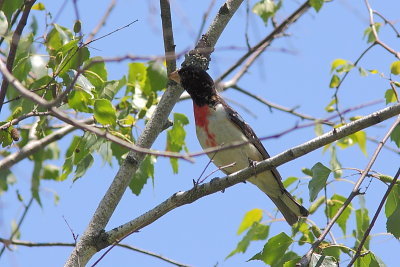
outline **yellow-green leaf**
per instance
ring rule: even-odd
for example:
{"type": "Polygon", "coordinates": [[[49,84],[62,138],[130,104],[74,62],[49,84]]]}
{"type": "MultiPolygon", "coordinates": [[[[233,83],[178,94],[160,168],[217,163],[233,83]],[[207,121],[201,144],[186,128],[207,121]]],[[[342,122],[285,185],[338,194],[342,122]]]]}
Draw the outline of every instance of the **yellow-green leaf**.
{"type": "Polygon", "coordinates": [[[399,75],[400,73],[400,61],[396,61],[392,63],[390,69],[392,74],[397,75],[399,75]]]}
{"type": "Polygon", "coordinates": [[[339,76],[338,76],[335,74],[334,74],[331,79],[329,87],[331,88],[335,88],[339,86],[340,82],[340,80],[339,76]]]}
{"type": "Polygon", "coordinates": [[[116,121],[116,111],[114,107],[109,100],[105,99],[96,99],[94,103],[94,116],[96,120],[100,123],[104,125],[115,125],[116,121]]]}
{"type": "Polygon", "coordinates": [[[331,72],[332,72],[337,68],[340,66],[346,65],[347,64],[347,60],[343,59],[342,59],[338,58],[340,59],[335,59],[331,64],[331,72]]]}
{"type": "Polygon", "coordinates": [[[42,3],[40,2],[32,6],[32,10],[43,10],[45,9],[45,5],[42,3]]]}
{"type": "Polygon", "coordinates": [[[239,235],[244,231],[253,225],[254,222],[260,222],[262,218],[262,210],[257,208],[252,210],[251,210],[246,213],[241,223],[237,232],[238,236],[239,235]]]}
{"type": "Polygon", "coordinates": [[[397,96],[394,91],[395,90],[389,89],[387,90],[386,90],[385,94],[386,104],[395,102],[399,101],[397,99],[397,96]]]}

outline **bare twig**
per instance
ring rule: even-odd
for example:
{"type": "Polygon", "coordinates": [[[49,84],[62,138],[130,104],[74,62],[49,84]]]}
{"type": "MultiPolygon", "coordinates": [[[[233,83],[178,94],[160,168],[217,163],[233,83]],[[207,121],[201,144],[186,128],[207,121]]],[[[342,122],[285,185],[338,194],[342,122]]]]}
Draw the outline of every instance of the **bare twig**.
{"type": "MultiPolygon", "coordinates": [[[[0,242],[9,245],[9,244],[30,247],[74,247],[76,243],[60,242],[34,242],[19,240],[12,239],[12,238],[8,239],[0,238],[0,242]]],[[[117,244],[116,246],[124,248],[150,256],[172,264],[177,266],[186,267],[190,267],[190,265],[184,264],[171,259],[156,253],[136,247],[131,245],[125,244],[117,244]]]]}
{"type": "Polygon", "coordinates": [[[400,117],[399,115],[395,122],[377,147],[366,167],[354,186],[350,194],[346,200],[333,217],[320,236],[315,240],[310,249],[301,259],[301,266],[308,266],[313,252],[320,244],[325,238],[328,233],[337,220],[349,204],[352,202],[353,198],[360,194],[359,190],[362,183],[369,172],[384,144],[390,136],[391,133],[400,121],[400,117]]]}
{"type": "Polygon", "coordinates": [[[369,0],[364,0],[366,6],[368,10],[369,15],[369,19],[371,30],[373,34],[375,39],[375,43],[379,45],[399,59],[400,59],[400,52],[396,51],[387,45],[387,44],[380,40],[379,36],[378,36],[374,20],[373,15],[374,13],[368,1],[369,0]]]}
{"type": "Polygon", "coordinates": [[[46,116],[50,114],[50,112],[39,112],[33,111],[31,112],[30,112],[14,119],[13,119],[6,123],[0,126],[0,130],[4,130],[10,127],[10,126],[18,124],[21,121],[26,119],[30,117],[39,116],[46,116]]]}
{"type": "MultiPolygon", "coordinates": [[[[338,95],[339,89],[344,81],[347,77],[350,72],[351,71],[349,71],[345,73],[343,77],[340,81],[338,85],[335,89],[335,93],[334,93],[333,97],[335,100],[335,110],[340,118],[341,122],[344,123],[345,121],[343,117],[342,118],[342,114],[339,109],[339,100],[338,95]]],[[[356,67],[359,62],[370,49],[375,46],[375,43],[373,43],[373,44],[366,48],[360,55],[356,60],[354,63],[354,67],[355,65],[356,67]]]]}
{"type": "MultiPolygon", "coordinates": [[[[10,236],[9,240],[12,240],[14,237],[18,232],[29,210],[33,202],[34,198],[32,196],[31,198],[26,206],[25,205],[24,211],[18,223],[16,228],[14,230],[10,236]]],[[[4,243],[3,241],[4,244],[0,252],[0,257],[1,257],[5,250],[6,246],[6,244],[10,244],[8,243],[4,243]]]]}
{"type": "MultiPolygon", "coordinates": [[[[27,22],[28,17],[32,7],[36,0],[26,0],[25,3],[24,11],[13,35],[7,59],[6,67],[11,73],[12,71],[17,49],[20,39],[23,30],[27,22]]],[[[0,93],[0,113],[1,111],[6,94],[9,83],[8,79],[3,79],[1,86],[0,93]]]]}
{"type": "Polygon", "coordinates": [[[209,16],[212,9],[215,4],[216,0],[211,0],[209,5],[206,11],[203,15],[202,22],[200,27],[196,38],[196,42],[200,39],[201,35],[203,32],[207,19],[209,16]]]}
{"type": "Polygon", "coordinates": [[[327,120],[313,117],[312,116],[296,112],[294,108],[290,109],[281,105],[273,103],[262,98],[248,91],[243,89],[240,87],[236,85],[230,87],[250,97],[266,105],[270,108],[272,108],[285,112],[289,113],[298,117],[305,120],[309,120],[323,124],[329,125],[331,126],[335,124],[327,120]]]}
{"type": "Polygon", "coordinates": [[[382,14],[375,10],[373,10],[374,15],[375,14],[383,20],[385,24],[388,24],[396,34],[396,37],[399,38],[400,38],[400,33],[396,28],[392,22],[385,18],[382,14]]]}
{"type": "MultiPolygon", "coordinates": [[[[383,206],[390,192],[393,188],[396,183],[397,179],[399,178],[400,172],[400,168],[399,168],[392,181],[386,191],[377,209],[371,222],[366,230],[362,239],[353,257],[349,263],[348,266],[349,267],[353,266],[353,264],[361,254],[361,250],[362,250],[364,244],[369,236],[369,234],[372,229],[383,206]]],[[[400,120],[397,121],[400,122],[400,120]]]]}
{"type": "Polygon", "coordinates": [[[245,61],[247,58],[260,49],[263,50],[279,35],[287,29],[287,27],[295,22],[308,10],[310,6],[308,1],[306,1],[295,11],[286,19],[280,24],[267,36],[256,45],[254,46],[246,53],[217,79],[216,78],[216,83],[218,83],[224,79],[245,61]]]}
{"type": "Polygon", "coordinates": [[[85,43],[87,43],[91,42],[96,35],[105,24],[107,20],[110,15],[116,4],[116,0],[112,0],[109,5],[105,13],[99,22],[89,35],[85,43]]]}

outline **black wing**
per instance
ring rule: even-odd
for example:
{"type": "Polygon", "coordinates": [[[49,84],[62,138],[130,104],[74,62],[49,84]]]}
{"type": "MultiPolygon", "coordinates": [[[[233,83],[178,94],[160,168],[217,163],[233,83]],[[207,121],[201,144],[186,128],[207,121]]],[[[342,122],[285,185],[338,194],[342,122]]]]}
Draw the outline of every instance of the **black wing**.
{"type": "MultiPolygon", "coordinates": [[[[264,160],[265,159],[270,158],[270,156],[253,130],[250,126],[250,125],[245,122],[240,115],[227,104],[226,103],[223,99],[220,99],[223,105],[227,112],[229,118],[245,135],[261,154],[264,160]]],[[[282,178],[278,171],[274,167],[271,171],[278,181],[282,180],[282,178]]]]}

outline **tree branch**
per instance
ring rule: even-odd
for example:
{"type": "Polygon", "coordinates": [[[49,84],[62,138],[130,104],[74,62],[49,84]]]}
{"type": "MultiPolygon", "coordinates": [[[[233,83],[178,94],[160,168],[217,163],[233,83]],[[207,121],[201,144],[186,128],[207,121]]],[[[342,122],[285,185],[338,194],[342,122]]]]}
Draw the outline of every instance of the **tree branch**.
{"type": "MultiPolygon", "coordinates": [[[[358,120],[341,127],[335,129],[327,133],[298,146],[294,147],[266,160],[259,162],[254,166],[249,167],[233,174],[220,178],[214,178],[208,183],[202,184],[187,191],[183,191],[176,193],[160,204],[151,210],[128,222],[105,233],[99,240],[104,240],[98,249],[102,249],[110,245],[117,240],[119,240],[128,234],[139,230],[155,221],[172,210],[183,205],[189,204],[205,196],[224,190],[229,187],[242,182],[254,175],[271,169],[293,160],[344,137],[371,126],[379,123],[396,115],[400,114],[400,103],[373,113],[358,120]]],[[[326,234],[330,231],[327,229],[326,234]]],[[[210,153],[212,151],[205,151],[210,153]]]]}
{"type": "MultiPolygon", "coordinates": [[[[65,266],[77,266],[79,263],[85,265],[92,256],[97,252],[96,243],[101,232],[107,224],[126,189],[130,181],[132,176],[137,170],[144,157],[144,154],[130,151],[126,159],[121,165],[119,170],[109,188],[100,202],[88,226],[78,242],[77,245],[66,262],[65,266]]],[[[147,122],[145,127],[137,142],[138,146],[146,148],[150,147],[161,132],[174,105],[175,105],[184,89],[169,85],[156,108],[151,119],[147,122]]],[[[226,25],[237,9],[243,0],[227,0],[221,9],[207,33],[202,37],[209,40],[209,44],[214,46],[226,25]],[[224,14],[220,14],[223,10],[224,14]]],[[[169,9],[161,9],[162,15],[161,19],[171,16],[169,9]]],[[[188,61],[196,56],[193,53],[187,57],[188,61]]],[[[160,0],[164,2],[169,5],[169,1],[165,0],[160,0]]]]}
{"type": "MultiPolygon", "coordinates": [[[[400,116],[399,116],[389,130],[377,147],[366,167],[354,186],[352,191],[346,200],[333,217],[320,236],[315,240],[310,249],[302,258],[300,263],[302,267],[306,267],[309,263],[313,252],[321,243],[325,238],[328,233],[345,209],[351,202],[353,198],[360,194],[359,190],[362,183],[369,172],[384,144],[390,136],[395,127],[399,124],[400,120],[400,116]]],[[[400,106],[400,104],[396,104],[395,106],[400,106]]]]}
{"type": "Polygon", "coordinates": [[[349,267],[353,266],[354,263],[361,254],[361,251],[364,244],[369,236],[369,234],[375,224],[375,223],[380,212],[389,194],[398,180],[400,173],[400,168],[399,168],[392,181],[386,191],[378,207],[370,224],[366,230],[362,239],[353,257],[349,263],[348,266],[349,267]]]}
{"type": "MultiPolygon", "coordinates": [[[[51,143],[56,141],[60,139],[74,130],[78,129],[72,125],[68,125],[48,135],[41,139],[37,140],[33,140],[28,143],[17,152],[9,155],[1,160],[0,161],[0,170],[8,169],[20,161],[32,155],[38,151],[51,143]]],[[[86,119],[80,123],[92,123],[94,119],[86,119]]]]}
{"type": "MultiPolygon", "coordinates": [[[[34,242],[19,240],[12,239],[12,238],[8,239],[0,238],[0,242],[8,246],[9,244],[30,247],[74,247],[76,243],[60,242],[34,242]]],[[[184,264],[171,259],[156,253],[146,250],[133,246],[126,244],[117,244],[116,246],[124,248],[147,255],[154,257],[177,266],[184,267],[190,267],[190,265],[184,264]]]]}

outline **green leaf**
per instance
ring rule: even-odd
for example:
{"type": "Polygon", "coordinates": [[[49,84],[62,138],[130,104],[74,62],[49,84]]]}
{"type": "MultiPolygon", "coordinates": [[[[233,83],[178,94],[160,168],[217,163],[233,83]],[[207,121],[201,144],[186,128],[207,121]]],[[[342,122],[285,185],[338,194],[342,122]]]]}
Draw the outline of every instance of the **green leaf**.
{"type": "MultiPolygon", "coordinates": [[[[347,198],[343,196],[336,194],[334,194],[331,199],[328,200],[328,207],[327,214],[330,219],[332,219],[343,205],[347,198]]],[[[347,220],[349,219],[351,212],[352,207],[351,202],[345,209],[337,220],[337,223],[343,232],[344,235],[346,235],[346,230],[347,220]]]]}
{"type": "Polygon", "coordinates": [[[309,0],[309,3],[311,6],[312,7],[318,12],[322,7],[324,3],[324,0],[309,0]]]}
{"type": "Polygon", "coordinates": [[[331,72],[332,72],[337,69],[337,68],[345,65],[348,64],[348,61],[344,59],[342,59],[338,58],[340,59],[335,59],[331,64],[331,72]]]}
{"type": "Polygon", "coordinates": [[[365,131],[359,131],[355,133],[350,135],[349,137],[356,143],[358,144],[362,152],[367,156],[366,145],[366,140],[367,140],[365,131]]]}
{"type": "Polygon", "coordinates": [[[253,7],[252,11],[256,14],[260,16],[260,18],[264,21],[265,25],[267,25],[269,18],[273,17],[278,10],[279,10],[282,5],[282,1],[278,1],[276,4],[273,0],[261,0],[260,2],[256,3],[253,7]]]}
{"type": "Polygon", "coordinates": [[[76,110],[76,111],[87,112],[92,112],[92,109],[88,106],[93,103],[92,97],[93,96],[82,90],[73,90],[68,96],[68,103],[69,107],[76,110]]]}
{"type": "MultiPolygon", "coordinates": [[[[180,152],[181,150],[186,148],[185,138],[186,136],[186,132],[183,127],[189,123],[189,121],[185,115],[180,113],[174,113],[174,120],[173,127],[167,131],[167,145],[166,150],[169,151],[176,152],[180,152]]],[[[178,172],[178,160],[175,158],[170,158],[170,162],[172,166],[174,174],[178,172]]]]}
{"type": "Polygon", "coordinates": [[[239,243],[238,243],[236,248],[226,257],[226,259],[238,253],[242,253],[246,252],[247,249],[250,244],[251,241],[258,240],[265,240],[267,237],[269,233],[269,225],[260,224],[259,222],[254,222],[250,229],[249,230],[239,243]]]}
{"type": "Polygon", "coordinates": [[[283,267],[281,266],[288,267],[296,267],[297,263],[299,263],[301,259],[301,257],[292,251],[288,251],[276,264],[271,265],[271,267],[283,267]]]}
{"type": "Polygon", "coordinates": [[[7,130],[0,130],[0,142],[3,148],[8,146],[12,144],[13,142],[13,140],[9,131],[7,130]]]}
{"type": "Polygon", "coordinates": [[[11,21],[11,17],[14,12],[21,7],[24,2],[24,0],[5,0],[2,6],[2,10],[5,14],[7,18],[8,21],[11,21]]]}
{"type": "Polygon", "coordinates": [[[73,153],[73,165],[77,165],[92,152],[100,147],[101,143],[103,143],[105,139],[100,138],[96,135],[86,131],[82,138],[80,138],[75,147],[73,153]]]}
{"type": "Polygon", "coordinates": [[[126,84],[126,80],[125,76],[118,80],[106,81],[103,89],[100,93],[100,98],[109,99],[107,100],[112,100],[114,97],[122,87],[126,84]]]}
{"type": "Polygon", "coordinates": [[[342,167],[337,157],[336,151],[336,147],[334,146],[333,145],[330,149],[331,153],[330,166],[334,175],[334,178],[339,178],[341,177],[343,172],[342,171],[342,167]]]}
{"type": "Polygon", "coordinates": [[[8,21],[6,16],[2,10],[0,10],[0,35],[3,36],[7,33],[8,29],[8,21]]]}
{"type": "Polygon", "coordinates": [[[393,89],[389,89],[387,90],[386,90],[385,94],[386,104],[393,103],[398,101],[397,96],[394,91],[393,89]]]}
{"type": "Polygon", "coordinates": [[[93,164],[94,160],[93,156],[90,154],[88,154],[84,159],[77,164],[74,177],[73,178],[73,182],[82,177],[91,166],[93,164]]]}
{"type": "Polygon", "coordinates": [[[59,167],[54,165],[48,164],[43,167],[43,171],[41,177],[41,179],[56,180],[59,176],[59,167]]]}
{"type": "Polygon", "coordinates": [[[395,75],[399,75],[400,73],[400,61],[396,61],[392,63],[390,67],[391,73],[395,75]]]}
{"type": "Polygon", "coordinates": [[[396,238],[400,238],[400,227],[399,229],[400,221],[400,187],[399,185],[395,185],[389,194],[385,205],[385,214],[387,218],[386,228],[389,233],[393,234],[396,238]]]}
{"type": "Polygon", "coordinates": [[[398,147],[400,148],[400,124],[398,124],[392,132],[390,136],[391,141],[393,141],[397,146],[398,147]]]}
{"type": "Polygon", "coordinates": [[[147,179],[151,177],[153,180],[154,178],[154,165],[156,161],[156,157],[148,154],[142,162],[139,169],[134,175],[130,182],[129,186],[131,190],[135,195],[139,195],[142,189],[147,182],[147,179]]]}
{"type": "MultiPolygon", "coordinates": [[[[360,242],[364,235],[370,223],[369,221],[368,210],[365,208],[361,208],[356,210],[356,226],[357,224],[356,233],[356,242],[355,247],[358,247],[360,242]]],[[[370,236],[369,236],[364,244],[364,249],[369,249],[369,246],[370,236]]],[[[399,225],[395,226],[398,227],[398,226],[399,225]]]]}
{"type": "Polygon", "coordinates": [[[100,123],[104,125],[115,125],[116,123],[116,111],[114,107],[110,101],[106,99],[96,99],[94,103],[94,116],[96,120],[100,123]]]}
{"type": "Polygon", "coordinates": [[[74,33],[79,33],[81,30],[81,22],[80,20],[76,20],[74,24],[73,29],[74,33]]]}
{"type": "Polygon", "coordinates": [[[365,77],[369,75],[369,72],[363,68],[361,67],[358,68],[360,75],[360,76],[365,77]]]}
{"type": "MultiPolygon", "coordinates": [[[[367,28],[364,32],[364,37],[367,37],[367,43],[372,43],[376,41],[375,37],[372,30],[372,27],[371,26],[367,28]]],[[[381,25],[380,23],[375,23],[374,26],[377,33],[378,33],[381,25]]]]}
{"type": "Polygon", "coordinates": [[[399,185],[395,185],[389,194],[385,204],[385,214],[388,219],[397,209],[400,209],[400,187],[399,185]]]}
{"type": "Polygon", "coordinates": [[[135,89],[140,89],[143,93],[145,88],[147,77],[147,69],[145,65],[146,64],[134,62],[136,63],[130,63],[129,66],[128,74],[127,89],[132,92],[135,92],[135,89]]]}
{"type": "Polygon", "coordinates": [[[32,6],[32,10],[41,10],[39,11],[45,10],[45,5],[42,3],[40,2],[32,6]]]}
{"type": "Polygon", "coordinates": [[[336,103],[336,99],[334,97],[330,102],[325,108],[326,111],[329,112],[333,112],[335,109],[333,105],[337,104],[336,103]]]}
{"type": "Polygon", "coordinates": [[[46,37],[46,45],[49,50],[57,50],[69,42],[70,42],[73,37],[73,35],[71,31],[67,28],[61,26],[57,24],[53,24],[53,28],[46,37]]]}
{"type": "Polygon", "coordinates": [[[159,91],[165,88],[168,81],[166,69],[162,63],[157,61],[155,62],[149,62],[146,70],[147,72],[147,80],[149,81],[151,88],[152,91],[155,92],[159,91]]]}
{"type": "Polygon", "coordinates": [[[307,168],[302,168],[301,170],[305,175],[313,177],[312,176],[313,174],[311,169],[307,168]]]}
{"type": "Polygon", "coordinates": [[[35,160],[34,164],[34,168],[32,173],[31,186],[31,193],[33,198],[37,201],[40,206],[42,206],[42,205],[39,193],[40,181],[40,175],[42,168],[42,161],[36,160],[35,160]]]}
{"type": "Polygon", "coordinates": [[[299,178],[295,177],[289,177],[283,181],[283,184],[285,188],[289,187],[290,185],[299,180],[299,178]]]}
{"type": "MultiPolygon", "coordinates": [[[[86,93],[90,95],[90,99],[94,97],[92,92],[95,88],[91,83],[84,75],[80,74],[76,80],[76,82],[74,86],[76,89],[85,91],[86,93]]],[[[71,70],[67,72],[72,82],[74,80],[77,74],[77,71],[75,70],[71,70]]]]}
{"type": "Polygon", "coordinates": [[[326,186],[326,182],[328,177],[331,172],[331,170],[323,165],[322,163],[318,162],[312,168],[312,179],[309,183],[308,188],[309,188],[310,200],[311,202],[315,200],[318,195],[319,192],[326,186]]]}
{"type": "Polygon", "coordinates": [[[322,267],[337,267],[339,266],[334,257],[322,255],[314,253],[313,253],[311,257],[311,258],[310,262],[308,266],[313,267],[321,266],[322,267]]]}
{"type": "Polygon", "coordinates": [[[260,222],[262,218],[262,210],[257,208],[256,208],[247,212],[244,217],[241,223],[237,232],[238,236],[239,235],[253,225],[253,223],[258,222],[260,222]]]}
{"type": "Polygon", "coordinates": [[[339,86],[340,82],[340,80],[339,76],[338,76],[335,74],[334,74],[331,79],[329,87],[331,88],[335,88],[339,86]]]}
{"type": "Polygon", "coordinates": [[[354,266],[357,267],[386,267],[386,265],[378,258],[371,252],[370,252],[365,255],[359,257],[355,262],[354,266]]]}
{"type": "Polygon", "coordinates": [[[270,265],[278,263],[285,254],[286,251],[293,242],[293,241],[288,235],[283,232],[281,232],[281,233],[269,239],[268,241],[261,252],[253,256],[250,260],[260,260],[270,265]]]}
{"type": "Polygon", "coordinates": [[[310,205],[309,210],[310,214],[313,214],[325,201],[325,196],[321,196],[310,205]]]}
{"type": "Polygon", "coordinates": [[[8,190],[8,185],[14,184],[16,182],[16,178],[12,172],[8,169],[4,170],[0,170],[0,195],[4,192],[8,190]]]}

